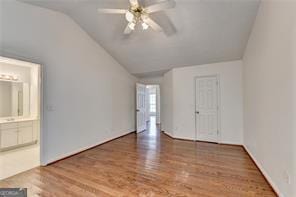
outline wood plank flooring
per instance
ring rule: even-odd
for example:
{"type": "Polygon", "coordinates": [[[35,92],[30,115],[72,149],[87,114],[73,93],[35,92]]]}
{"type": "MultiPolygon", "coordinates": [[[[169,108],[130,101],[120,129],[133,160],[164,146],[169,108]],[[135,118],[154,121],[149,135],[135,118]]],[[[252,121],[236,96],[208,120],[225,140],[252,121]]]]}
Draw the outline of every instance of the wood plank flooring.
{"type": "Polygon", "coordinates": [[[0,187],[24,187],[28,188],[28,196],[56,196],[60,197],[69,196],[89,197],[94,196],[138,196],[142,197],[167,196],[230,197],[276,196],[276,195],[242,147],[198,142],[194,142],[178,140],[174,140],[154,128],[136,135],[131,134],[45,167],[38,167],[4,180],[0,182],[0,187]]]}

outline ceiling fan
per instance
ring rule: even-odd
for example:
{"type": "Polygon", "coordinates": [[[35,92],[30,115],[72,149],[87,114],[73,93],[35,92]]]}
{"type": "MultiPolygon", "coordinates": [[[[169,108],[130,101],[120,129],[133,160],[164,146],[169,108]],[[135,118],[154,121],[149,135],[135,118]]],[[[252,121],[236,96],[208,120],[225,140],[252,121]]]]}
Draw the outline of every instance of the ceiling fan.
{"type": "Polygon", "coordinates": [[[144,7],[140,4],[138,0],[129,0],[130,5],[128,9],[98,9],[99,14],[100,13],[111,14],[124,14],[126,19],[128,23],[124,31],[124,34],[129,34],[134,30],[135,30],[136,25],[141,24],[143,30],[147,30],[150,26],[153,30],[159,32],[163,31],[162,27],[148,16],[152,13],[153,13],[161,11],[167,9],[174,8],[176,4],[174,0],[168,0],[160,2],[156,4],[150,5],[146,7],[144,7]]]}

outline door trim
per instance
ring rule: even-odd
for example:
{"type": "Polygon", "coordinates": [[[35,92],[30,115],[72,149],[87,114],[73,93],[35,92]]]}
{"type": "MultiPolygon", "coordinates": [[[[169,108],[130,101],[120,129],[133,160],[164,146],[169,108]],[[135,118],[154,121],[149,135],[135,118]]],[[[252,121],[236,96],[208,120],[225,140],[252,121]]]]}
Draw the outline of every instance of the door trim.
{"type": "Polygon", "coordinates": [[[194,109],[195,127],[195,141],[200,141],[198,138],[197,130],[196,113],[195,114],[196,108],[196,80],[198,79],[211,77],[215,77],[217,80],[217,102],[218,106],[217,113],[217,125],[218,131],[217,138],[217,142],[213,142],[216,143],[221,143],[222,130],[221,129],[221,99],[220,92],[221,94],[220,87],[220,75],[218,74],[215,74],[211,75],[199,75],[194,77],[194,82],[193,80],[194,86],[194,109]]]}

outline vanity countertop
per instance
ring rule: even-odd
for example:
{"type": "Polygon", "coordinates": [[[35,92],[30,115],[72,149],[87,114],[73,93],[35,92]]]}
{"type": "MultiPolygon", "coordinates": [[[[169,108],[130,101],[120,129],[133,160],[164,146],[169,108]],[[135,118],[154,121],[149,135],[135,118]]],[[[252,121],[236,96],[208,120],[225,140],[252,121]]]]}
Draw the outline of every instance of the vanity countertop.
{"type": "Polygon", "coordinates": [[[6,123],[10,123],[21,122],[28,121],[39,120],[38,118],[34,117],[28,117],[26,118],[10,118],[0,119],[0,124],[6,123]]]}

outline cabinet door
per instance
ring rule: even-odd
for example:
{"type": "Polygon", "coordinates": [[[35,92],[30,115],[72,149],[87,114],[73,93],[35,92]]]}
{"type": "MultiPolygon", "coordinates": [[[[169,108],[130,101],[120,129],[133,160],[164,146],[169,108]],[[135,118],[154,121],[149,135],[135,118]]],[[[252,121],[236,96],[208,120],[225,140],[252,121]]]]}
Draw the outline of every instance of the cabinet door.
{"type": "Polygon", "coordinates": [[[18,136],[18,144],[23,144],[32,142],[33,141],[32,137],[33,139],[32,127],[21,127],[20,129],[19,127],[18,136]]]}
{"type": "Polygon", "coordinates": [[[34,121],[33,122],[33,141],[39,140],[39,135],[40,125],[38,120],[34,121]]]}
{"type": "Polygon", "coordinates": [[[18,130],[16,129],[5,129],[7,130],[2,130],[1,133],[1,148],[4,148],[13,146],[18,145],[18,130]]]}

